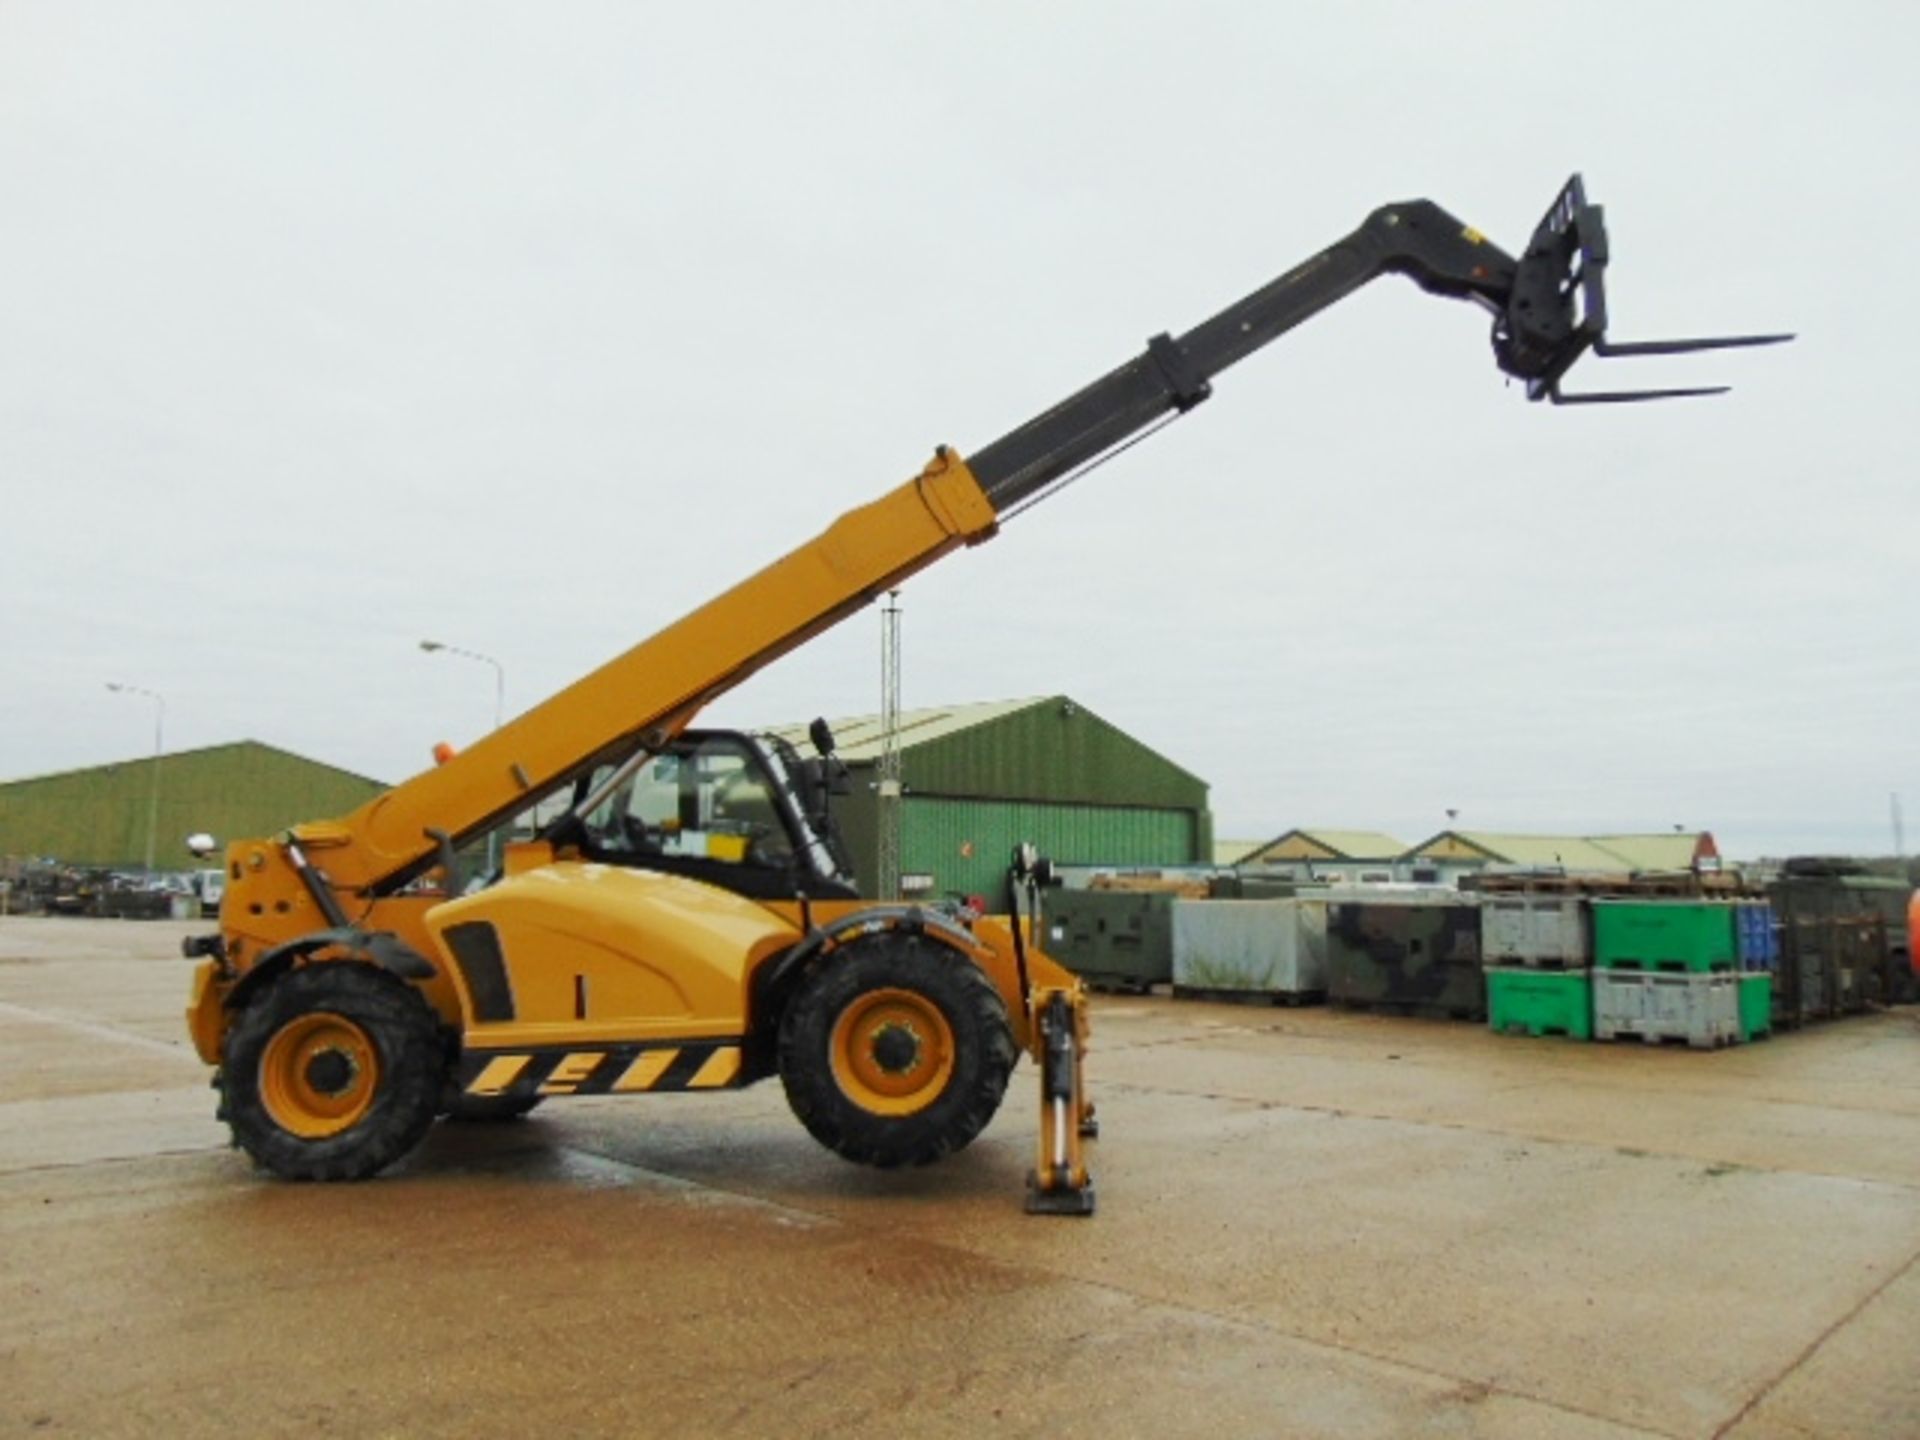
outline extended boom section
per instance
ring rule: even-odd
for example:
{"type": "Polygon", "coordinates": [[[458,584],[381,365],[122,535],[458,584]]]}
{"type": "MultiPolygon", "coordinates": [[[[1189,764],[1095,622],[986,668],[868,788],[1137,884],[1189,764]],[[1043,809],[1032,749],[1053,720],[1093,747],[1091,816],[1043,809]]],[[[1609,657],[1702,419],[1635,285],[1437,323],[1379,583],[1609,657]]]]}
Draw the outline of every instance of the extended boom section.
{"type": "Polygon", "coordinates": [[[1000,524],[1161,424],[1207,400],[1221,372],[1382,275],[1403,274],[1429,294],[1476,303],[1491,314],[1494,360],[1537,401],[1606,402],[1716,393],[1711,387],[1566,395],[1560,382],[1578,360],[1778,343],[1785,335],[1622,344],[1607,337],[1605,224],[1574,176],[1516,256],[1427,200],[1382,206],[1350,234],[1181,335],[1157,334],[1141,353],[965,459],[942,447],[922,472],[471,746],[341,818],[229,844],[219,933],[187,942],[198,964],[186,1016],[191,1037],[215,1076],[233,1139],[267,1170],[296,1179],[364,1179],[408,1153],[437,1119],[515,1118],[556,1096],[727,1090],[777,1075],[796,1116],[821,1143],[849,1160],[882,1167],[927,1164],[965,1147],[994,1116],[1021,1051],[1039,1074],[1039,1113],[1027,1208],[1043,1214],[1092,1214],[1094,1193],[1084,1146],[1098,1132],[1084,1071],[1090,1036],[1084,987],[1044,952],[1046,864],[1024,848],[1012,867],[1006,915],[857,897],[832,823],[832,736],[816,726],[816,760],[773,738],[691,728],[700,710],[754,673],[950,553],[992,537],[1000,524]],[[536,839],[508,846],[501,872],[460,894],[459,849],[540,804],[549,818],[536,839]]]}

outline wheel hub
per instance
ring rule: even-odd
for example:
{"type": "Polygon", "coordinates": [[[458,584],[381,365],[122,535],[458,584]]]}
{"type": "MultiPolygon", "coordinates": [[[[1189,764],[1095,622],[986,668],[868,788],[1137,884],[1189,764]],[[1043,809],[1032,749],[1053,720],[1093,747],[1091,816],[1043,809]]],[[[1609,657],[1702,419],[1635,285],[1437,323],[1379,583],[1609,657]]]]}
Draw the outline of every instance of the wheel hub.
{"type": "Polygon", "coordinates": [[[319,1095],[338,1096],[351,1088],[357,1078],[358,1066],[350,1052],[337,1048],[327,1048],[310,1057],[306,1071],[307,1084],[319,1095]]]}
{"type": "Polygon", "coordinates": [[[334,1012],[313,1011],[292,1018],[271,1036],[261,1053],[257,1078],[261,1101],[269,1117],[284,1131],[305,1140],[319,1140],[344,1132],[360,1122],[372,1110],[382,1079],[379,1053],[369,1033],[357,1020],[334,1012]]]}
{"type": "Polygon", "coordinates": [[[933,1105],[945,1091],[955,1069],[957,1049],[952,1026],[937,1002],[917,991],[899,986],[884,986],[855,997],[837,1016],[829,1043],[829,1057],[836,1082],[851,1101],[874,1114],[894,1116],[912,1115],[933,1105]]]}
{"type": "Polygon", "coordinates": [[[921,1037],[907,1024],[888,1023],[879,1028],[872,1039],[871,1052],[875,1063],[884,1071],[892,1075],[902,1075],[912,1070],[919,1061],[922,1049],[921,1037]]]}

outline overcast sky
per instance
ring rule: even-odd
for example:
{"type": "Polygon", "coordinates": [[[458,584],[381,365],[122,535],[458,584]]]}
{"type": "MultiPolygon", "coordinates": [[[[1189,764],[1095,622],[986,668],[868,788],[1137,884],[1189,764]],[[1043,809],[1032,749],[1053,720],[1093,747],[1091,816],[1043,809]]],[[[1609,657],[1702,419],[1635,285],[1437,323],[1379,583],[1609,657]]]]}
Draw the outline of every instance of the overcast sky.
{"type": "MultiPolygon", "coordinates": [[[[938,442],[975,450],[1132,354],[1157,330],[1182,331],[1341,236],[1379,203],[1427,196],[1513,251],[1572,170],[1608,208],[1614,329],[1620,338],[1792,328],[1794,347],[1576,371],[1589,384],[1733,382],[1723,399],[1585,411],[1529,406],[1492,366],[1483,313],[1386,278],[1222,377],[1211,403],[905,590],[906,705],[1063,693],[1210,781],[1219,834],[1260,838],[1300,824],[1381,828],[1411,843],[1445,827],[1586,831],[1711,827],[1731,853],[1891,849],[1890,795],[1920,818],[1914,399],[1918,6],[1886,3],[785,5],[0,3],[0,777],[14,778],[146,754],[153,710],[107,680],[163,692],[169,750],[253,738],[393,781],[491,723],[492,672],[416,646],[430,636],[499,657],[512,712],[529,706],[915,472],[938,442]]],[[[707,717],[749,726],[879,709],[879,613],[870,609],[747,683],[707,717]]]]}

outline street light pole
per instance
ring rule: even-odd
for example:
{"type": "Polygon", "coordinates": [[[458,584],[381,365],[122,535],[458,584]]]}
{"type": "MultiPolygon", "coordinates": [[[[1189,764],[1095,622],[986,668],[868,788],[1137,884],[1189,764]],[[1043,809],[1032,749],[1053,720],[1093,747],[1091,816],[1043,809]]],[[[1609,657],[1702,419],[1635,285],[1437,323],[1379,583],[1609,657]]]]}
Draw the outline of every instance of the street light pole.
{"type": "Polygon", "coordinates": [[[494,730],[501,728],[504,716],[504,668],[498,660],[486,654],[443,642],[431,640],[420,640],[419,647],[422,651],[430,653],[444,652],[484,663],[492,667],[495,673],[494,730]]]}
{"type": "MultiPolygon", "coordinates": [[[[418,641],[420,650],[429,653],[446,653],[489,665],[493,668],[495,677],[494,731],[500,729],[504,719],[504,693],[505,687],[504,668],[500,661],[487,654],[444,642],[428,639],[418,641]]],[[[497,831],[488,833],[488,868],[491,873],[498,869],[498,844],[497,831]]],[[[448,876],[448,884],[452,883],[453,877],[448,876]]]]}
{"type": "Polygon", "coordinates": [[[142,695],[155,702],[155,734],[145,852],[145,870],[150,878],[154,871],[158,805],[160,789],[160,773],[163,751],[163,736],[165,700],[159,693],[140,686],[116,682],[106,682],[106,688],[113,692],[142,695]]]}

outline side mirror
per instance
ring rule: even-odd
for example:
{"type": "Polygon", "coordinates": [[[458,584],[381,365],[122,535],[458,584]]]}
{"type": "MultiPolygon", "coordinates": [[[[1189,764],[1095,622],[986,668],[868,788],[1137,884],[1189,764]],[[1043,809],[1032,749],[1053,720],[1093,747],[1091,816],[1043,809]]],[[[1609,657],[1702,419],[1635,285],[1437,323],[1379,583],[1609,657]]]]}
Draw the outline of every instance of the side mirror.
{"type": "Polygon", "coordinates": [[[203,859],[212,856],[218,847],[217,842],[213,836],[204,832],[197,832],[186,837],[185,846],[192,855],[203,859]]]}
{"type": "Polygon", "coordinates": [[[830,727],[824,718],[816,718],[809,727],[809,738],[818,754],[824,757],[829,756],[835,751],[835,739],[830,727]]]}

